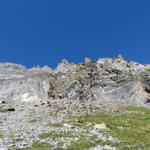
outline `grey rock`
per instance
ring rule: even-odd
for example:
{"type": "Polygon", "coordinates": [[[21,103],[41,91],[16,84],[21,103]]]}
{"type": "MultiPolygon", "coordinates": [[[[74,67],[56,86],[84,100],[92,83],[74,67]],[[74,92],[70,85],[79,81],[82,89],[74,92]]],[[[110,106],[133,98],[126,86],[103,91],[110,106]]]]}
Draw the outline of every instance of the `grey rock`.
{"type": "Polygon", "coordinates": [[[49,73],[44,67],[44,71],[41,69],[38,70],[33,68],[34,69],[27,69],[23,66],[15,64],[5,63],[1,64],[0,65],[0,99],[1,101],[5,101],[6,103],[10,103],[13,105],[14,103],[25,102],[40,102],[40,101],[48,98],[49,82],[49,73]]]}
{"type": "Polygon", "coordinates": [[[44,104],[51,99],[64,99],[84,101],[89,101],[112,102],[122,102],[136,104],[150,107],[150,65],[145,65],[134,62],[127,62],[120,54],[118,57],[110,58],[102,58],[95,61],[89,60],[91,59],[86,59],[84,63],[76,64],[70,63],[66,60],[64,60],[53,70],[47,66],[43,67],[39,67],[39,66],[28,69],[24,66],[10,63],[0,63],[0,106],[3,101],[10,104],[12,108],[14,104],[15,105],[19,105],[21,103],[29,103],[36,105],[41,103],[44,104]]]}
{"type": "Polygon", "coordinates": [[[61,75],[60,73],[63,68],[59,70],[60,72],[56,74],[55,78],[52,80],[50,80],[49,98],[64,98],[72,100],[91,101],[95,100],[103,102],[109,101],[116,102],[124,102],[141,105],[145,106],[149,106],[150,98],[150,86],[149,82],[150,78],[150,65],[145,65],[139,64],[135,62],[127,62],[123,57],[119,55],[119,56],[114,58],[110,58],[98,59],[98,61],[93,61],[89,60],[84,63],[74,65],[66,63],[66,62],[61,65],[67,64],[67,72],[65,68],[61,75]],[[59,77],[56,76],[59,74],[59,77]]]}

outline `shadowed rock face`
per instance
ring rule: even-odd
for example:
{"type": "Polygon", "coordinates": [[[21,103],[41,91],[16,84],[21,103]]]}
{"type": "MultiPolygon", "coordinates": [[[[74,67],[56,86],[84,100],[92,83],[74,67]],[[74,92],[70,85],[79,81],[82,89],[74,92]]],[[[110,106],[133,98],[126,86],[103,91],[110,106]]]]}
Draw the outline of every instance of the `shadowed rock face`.
{"type": "Polygon", "coordinates": [[[27,70],[24,66],[8,63],[0,63],[0,101],[13,102],[25,102],[40,103],[41,101],[45,101],[49,99],[64,99],[86,101],[93,101],[95,100],[103,102],[107,101],[116,102],[127,102],[142,105],[149,106],[150,102],[150,65],[144,65],[133,62],[128,62],[121,56],[114,58],[109,58],[99,59],[96,61],[92,61],[86,58],[85,62],[80,64],[71,64],[64,60],[58,66],[55,70],[52,70],[48,67],[41,68],[39,67],[35,67],[27,70]]]}

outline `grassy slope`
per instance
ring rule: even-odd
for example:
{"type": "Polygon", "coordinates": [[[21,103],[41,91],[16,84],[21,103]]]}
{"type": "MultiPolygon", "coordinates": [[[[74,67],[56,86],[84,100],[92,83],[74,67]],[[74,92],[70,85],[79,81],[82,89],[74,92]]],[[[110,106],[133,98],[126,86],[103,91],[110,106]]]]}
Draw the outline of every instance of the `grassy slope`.
{"type": "MultiPolygon", "coordinates": [[[[68,146],[67,150],[80,150],[88,148],[93,147],[96,145],[103,145],[107,144],[109,145],[117,148],[117,150],[136,150],[140,149],[145,150],[150,150],[150,109],[148,109],[141,107],[129,106],[125,111],[116,113],[115,114],[107,113],[102,113],[93,115],[79,116],[71,116],[69,123],[73,125],[84,129],[88,131],[92,130],[94,126],[94,124],[99,124],[104,122],[108,125],[108,129],[104,131],[100,131],[105,135],[110,135],[119,140],[119,142],[104,142],[100,141],[95,137],[94,136],[89,139],[81,135],[80,135],[78,140],[74,141],[68,146]]],[[[67,137],[71,137],[76,136],[69,133],[59,133],[49,132],[51,133],[46,133],[39,136],[41,138],[53,138],[62,137],[66,138],[67,137]]],[[[27,148],[22,150],[50,150],[51,146],[45,143],[34,143],[31,148],[27,148]]],[[[54,150],[58,150],[62,149],[60,144],[60,147],[54,150]]],[[[59,127],[58,124],[57,127],[59,127]]]]}
{"type": "MultiPolygon", "coordinates": [[[[120,143],[108,143],[113,146],[114,146],[119,150],[138,150],[136,149],[149,150],[150,148],[150,110],[142,107],[139,107],[129,106],[125,112],[113,114],[105,113],[94,115],[81,116],[72,120],[75,125],[78,126],[85,128],[87,128],[86,124],[87,125],[89,123],[101,123],[105,122],[108,125],[109,129],[109,130],[103,132],[106,134],[108,134],[120,140],[120,143]]],[[[88,128],[90,128],[89,125],[88,128]]]]}

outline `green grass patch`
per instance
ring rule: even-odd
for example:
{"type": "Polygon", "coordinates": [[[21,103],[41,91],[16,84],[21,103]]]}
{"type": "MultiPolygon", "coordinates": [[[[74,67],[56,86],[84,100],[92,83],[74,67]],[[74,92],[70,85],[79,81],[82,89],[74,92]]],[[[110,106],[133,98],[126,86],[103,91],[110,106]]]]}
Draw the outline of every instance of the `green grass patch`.
{"type": "Polygon", "coordinates": [[[29,115],[28,122],[31,123],[35,123],[39,121],[41,121],[41,120],[40,116],[34,116],[34,115],[33,113],[30,117],[29,115]]]}
{"type": "Polygon", "coordinates": [[[56,138],[65,137],[63,138],[67,137],[70,137],[71,138],[75,136],[73,133],[68,131],[69,132],[60,132],[52,131],[48,133],[44,133],[38,136],[42,139],[47,138],[56,138]]]}
{"type": "Polygon", "coordinates": [[[39,120],[36,119],[32,119],[28,121],[31,123],[35,123],[39,120]]]}
{"type": "Polygon", "coordinates": [[[20,149],[22,148],[9,149],[12,150],[51,150],[52,148],[52,146],[50,144],[46,143],[41,143],[35,142],[37,143],[33,143],[32,146],[32,147],[26,148],[20,149]]]}
{"type": "Polygon", "coordinates": [[[11,139],[15,139],[15,133],[11,132],[12,133],[9,133],[8,137],[11,139]]]}
{"type": "Polygon", "coordinates": [[[89,130],[91,128],[93,128],[94,124],[99,124],[104,122],[108,125],[109,129],[109,130],[104,131],[104,133],[112,136],[115,137],[121,141],[121,143],[116,143],[115,145],[111,143],[110,145],[116,146],[115,147],[119,150],[129,150],[146,149],[146,150],[150,149],[150,110],[142,107],[129,106],[126,111],[119,113],[112,114],[110,113],[102,113],[94,115],[88,115],[76,117],[75,116],[71,117],[70,121],[69,122],[76,126],[89,130]]]}
{"type": "Polygon", "coordinates": [[[59,123],[49,123],[48,126],[53,127],[59,128],[63,127],[63,124],[59,123]]]}
{"type": "Polygon", "coordinates": [[[111,145],[113,148],[115,145],[116,144],[112,141],[105,141],[101,139],[97,138],[97,136],[95,135],[89,137],[82,135],[80,135],[79,139],[75,141],[72,141],[68,147],[67,150],[77,150],[90,149],[88,148],[94,147],[98,145],[104,146],[107,145],[111,145]]]}
{"type": "Polygon", "coordinates": [[[3,113],[9,112],[8,111],[8,109],[2,108],[0,108],[0,112],[3,113]]]}
{"type": "Polygon", "coordinates": [[[96,143],[95,143],[89,139],[87,139],[83,137],[79,139],[79,140],[71,142],[72,143],[68,146],[67,150],[80,150],[87,149],[91,147],[94,147],[96,143]]]}
{"type": "Polygon", "coordinates": [[[1,130],[0,133],[0,138],[3,138],[3,135],[1,130]]]}

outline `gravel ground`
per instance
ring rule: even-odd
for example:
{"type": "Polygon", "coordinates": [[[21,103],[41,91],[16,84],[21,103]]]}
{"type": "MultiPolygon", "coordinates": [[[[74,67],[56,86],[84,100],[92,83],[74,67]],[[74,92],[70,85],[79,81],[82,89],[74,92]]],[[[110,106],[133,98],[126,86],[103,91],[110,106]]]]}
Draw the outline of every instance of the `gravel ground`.
{"type": "MultiPolygon", "coordinates": [[[[95,135],[102,140],[105,141],[110,139],[113,140],[113,138],[109,137],[106,138],[103,134],[95,132],[94,128],[90,133],[86,133],[86,130],[77,127],[73,127],[69,124],[66,123],[69,115],[79,115],[95,113],[104,112],[109,112],[113,113],[122,110],[122,107],[117,107],[121,104],[101,104],[97,102],[91,102],[83,103],[74,101],[62,100],[52,100],[46,103],[42,103],[40,106],[27,104],[15,105],[15,111],[10,111],[0,112],[0,150],[6,150],[10,148],[22,148],[29,147],[35,142],[46,142],[50,144],[55,147],[57,147],[59,143],[63,141],[64,143],[61,147],[66,148],[73,140],[79,140],[77,135],[76,138],[72,137],[68,138],[58,137],[54,139],[52,138],[39,138],[39,135],[46,133],[53,132],[53,131],[57,133],[62,132],[70,132],[76,135],[83,134],[88,137],[95,135]],[[62,126],[57,126],[60,125],[62,126]]],[[[98,146],[90,149],[91,150],[112,150],[116,149],[108,146],[103,147],[98,146]]],[[[3,107],[8,107],[6,103],[3,107]]]]}

